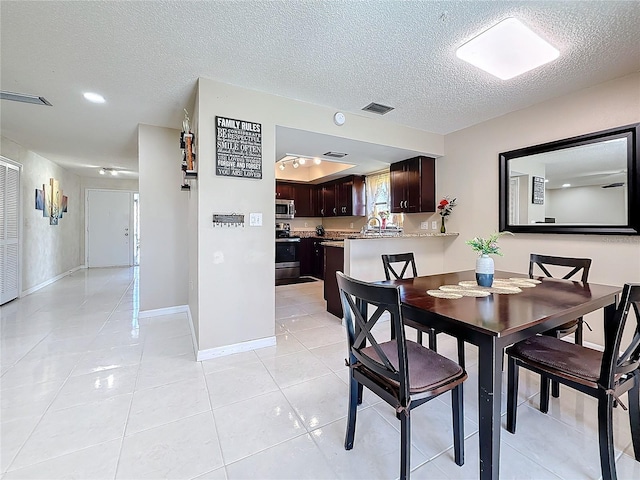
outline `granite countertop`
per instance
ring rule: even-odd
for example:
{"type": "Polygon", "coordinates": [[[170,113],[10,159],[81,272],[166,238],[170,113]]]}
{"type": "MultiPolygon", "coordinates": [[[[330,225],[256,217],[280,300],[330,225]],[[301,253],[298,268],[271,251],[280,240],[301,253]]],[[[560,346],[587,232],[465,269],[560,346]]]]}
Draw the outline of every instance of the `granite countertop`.
{"type": "Polygon", "coordinates": [[[329,247],[344,248],[344,241],[324,241],[319,244],[325,247],[329,247]]]}
{"type": "Polygon", "coordinates": [[[364,234],[359,231],[326,231],[324,236],[320,237],[313,231],[295,231],[291,234],[305,238],[319,238],[326,239],[327,242],[332,241],[342,241],[346,239],[356,240],[361,239],[400,238],[434,237],[454,237],[459,235],[459,233],[454,233],[426,232],[405,232],[401,233],[393,232],[382,232],[382,234],[374,233],[364,234]]]}

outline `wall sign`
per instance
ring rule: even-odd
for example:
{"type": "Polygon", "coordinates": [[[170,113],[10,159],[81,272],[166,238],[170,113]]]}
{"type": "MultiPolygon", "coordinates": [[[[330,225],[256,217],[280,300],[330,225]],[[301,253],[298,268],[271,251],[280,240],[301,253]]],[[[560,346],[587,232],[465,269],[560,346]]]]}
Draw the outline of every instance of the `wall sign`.
{"type": "Polygon", "coordinates": [[[532,203],[542,205],[544,204],[545,184],[545,179],[542,177],[532,176],[532,203]]]}
{"type": "Polygon", "coordinates": [[[260,179],[262,178],[262,163],[261,124],[257,123],[216,116],[216,175],[260,179]]]}

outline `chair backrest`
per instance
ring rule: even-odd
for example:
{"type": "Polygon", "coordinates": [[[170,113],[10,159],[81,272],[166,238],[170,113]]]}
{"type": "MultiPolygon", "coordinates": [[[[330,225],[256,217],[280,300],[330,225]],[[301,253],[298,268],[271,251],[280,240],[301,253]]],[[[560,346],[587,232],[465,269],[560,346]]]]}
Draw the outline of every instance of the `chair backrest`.
{"type": "Polygon", "coordinates": [[[581,282],[587,283],[589,271],[591,263],[591,259],[587,258],[578,258],[562,257],[534,254],[530,254],[529,277],[533,279],[534,273],[534,266],[537,265],[547,277],[554,277],[548,270],[545,265],[559,266],[573,268],[567,274],[562,277],[564,279],[569,279],[582,270],[581,282]]]}
{"type": "MultiPolygon", "coordinates": [[[[406,341],[401,313],[399,287],[390,285],[381,285],[364,282],[351,278],[340,272],[336,273],[347,331],[349,352],[349,361],[350,365],[360,362],[363,366],[381,376],[392,380],[400,384],[400,401],[409,398],[409,389],[406,347],[406,341]],[[398,363],[394,365],[380,347],[380,343],[372,329],[385,312],[389,312],[393,339],[396,343],[398,363]],[[367,347],[367,343],[372,347],[375,357],[362,351],[367,347]]],[[[367,350],[372,353],[371,349],[367,350]]]]}
{"type": "Polygon", "coordinates": [[[417,278],[417,271],[415,263],[414,254],[412,253],[404,253],[400,254],[383,254],[382,259],[385,272],[386,280],[392,280],[391,275],[393,275],[394,279],[400,279],[404,278],[408,267],[411,266],[412,270],[412,276],[417,278]],[[398,264],[402,264],[396,266],[397,269],[402,268],[398,274],[392,264],[398,264]]]}
{"type": "Polygon", "coordinates": [[[625,284],[615,315],[615,320],[606,326],[605,337],[606,341],[599,382],[602,387],[609,389],[633,372],[637,373],[640,366],[640,284],[625,284]],[[635,314],[635,332],[622,354],[620,354],[621,343],[630,310],[635,314]]]}

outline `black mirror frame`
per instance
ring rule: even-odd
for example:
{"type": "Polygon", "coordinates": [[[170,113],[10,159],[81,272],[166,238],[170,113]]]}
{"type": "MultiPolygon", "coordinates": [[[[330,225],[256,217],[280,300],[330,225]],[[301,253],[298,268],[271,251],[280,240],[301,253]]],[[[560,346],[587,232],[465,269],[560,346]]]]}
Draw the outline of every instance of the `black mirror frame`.
{"type": "Polygon", "coordinates": [[[515,233],[591,234],[612,235],[640,235],[640,152],[638,145],[640,130],[640,123],[629,125],[565,139],[505,152],[499,154],[499,231],[507,231],[515,233]],[[569,226],[555,225],[508,225],[507,220],[508,216],[509,180],[508,161],[516,158],[599,142],[605,140],[623,137],[627,138],[628,219],[627,225],[619,226],[612,226],[574,225],[569,226]]]}

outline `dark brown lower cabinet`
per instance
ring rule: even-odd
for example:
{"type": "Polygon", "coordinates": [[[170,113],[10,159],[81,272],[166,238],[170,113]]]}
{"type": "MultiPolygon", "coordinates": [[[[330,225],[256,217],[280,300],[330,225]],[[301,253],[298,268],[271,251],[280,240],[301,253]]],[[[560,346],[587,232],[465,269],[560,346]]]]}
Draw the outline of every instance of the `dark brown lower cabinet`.
{"type": "Polygon", "coordinates": [[[324,246],[325,269],[324,288],[324,297],[327,303],[327,311],[339,318],[343,318],[343,312],[337,283],[336,274],[337,271],[344,271],[344,248],[341,246],[324,246]]]}

